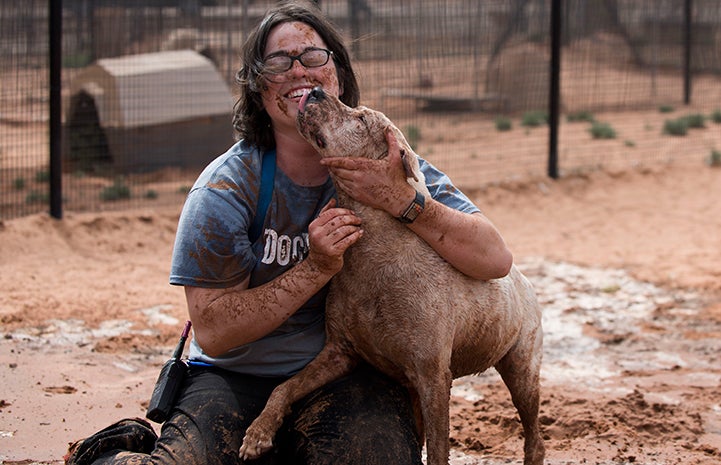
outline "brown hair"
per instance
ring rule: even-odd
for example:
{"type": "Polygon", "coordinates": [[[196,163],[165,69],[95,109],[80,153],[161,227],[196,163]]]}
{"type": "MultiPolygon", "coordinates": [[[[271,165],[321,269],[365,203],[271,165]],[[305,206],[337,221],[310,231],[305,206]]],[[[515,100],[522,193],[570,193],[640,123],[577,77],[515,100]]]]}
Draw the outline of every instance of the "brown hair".
{"type": "Polygon", "coordinates": [[[334,26],[322,13],[319,7],[314,3],[296,0],[283,2],[267,12],[262,21],[249,36],[242,48],[242,66],[235,76],[240,88],[239,98],[234,107],[233,125],[240,137],[250,144],[266,150],[274,147],[275,143],[270,118],[263,106],[261,94],[264,84],[261,72],[265,49],[270,32],[277,25],[290,22],[303,22],[314,29],[333,53],[333,59],[337,70],[340,87],[343,91],[339,99],[349,106],[354,107],[358,105],[360,100],[360,90],[351,64],[349,55],[341,36],[334,26]]]}

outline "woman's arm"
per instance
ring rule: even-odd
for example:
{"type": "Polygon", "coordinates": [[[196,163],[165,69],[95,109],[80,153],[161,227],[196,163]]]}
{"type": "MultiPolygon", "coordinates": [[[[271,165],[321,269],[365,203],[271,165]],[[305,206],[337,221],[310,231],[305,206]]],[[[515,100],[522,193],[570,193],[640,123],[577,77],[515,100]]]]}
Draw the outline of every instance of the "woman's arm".
{"type": "Polygon", "coordinates": [[[186,298],[196,340],[206,354],[212,356],[219,356],[234,348],[259,339],[271,332],[283,323],[304,303],[323,287],[342,267],[344,251],[362,236],[359,218],[348,209],[333,208],[336,201],[332,200],[309,226],[310,251],[306,259],[272,281],[255,288],[248,289],[249,278],[233,287],[224,289],[213,289],[185,286],[186,298]]]}
{"type": "MultiPolygon", "coordinates": [[[[408,227],[424,240],[442,257],[458,270],[471,277],[484,280],[504,277],[509,271],[513,261],[513,257],[495,226],[481,213],[468,214],[449,207],[435,200],[426,198],[424,211],[408,227]]],[[[397,140],[391,132],[387,130],[386,135],[390,153],[387,158],[379,160],[363,158],[326,158],[321,162],[334,171],[335,179],[347,193],[360,202],[385,211],[398,218],[415,197],[414,188],[408,183],[397,140]]]]}

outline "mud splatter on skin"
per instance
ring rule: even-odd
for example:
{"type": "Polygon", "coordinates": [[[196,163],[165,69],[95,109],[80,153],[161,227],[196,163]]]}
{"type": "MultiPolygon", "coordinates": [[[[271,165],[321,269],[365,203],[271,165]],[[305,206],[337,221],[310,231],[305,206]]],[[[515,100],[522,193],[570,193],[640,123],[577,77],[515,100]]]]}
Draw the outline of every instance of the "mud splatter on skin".
{"type": "MultiPolygon", "coordinates": [[[[270,34],[274,35],[280,28],[292,28],[292,31],[284,30],[278,33],[277,41],[270,52],[266,46],[265,55],[279,51],[292,55],[297,56],[310,47],[328,48],[326,44],[314,29],[307,24],[300,22],[292,22],[279,25],[270,34]]],[[[327,89],[338,88],[338,76],[334,61],[331,59],[327,64],[319,68],[304,68],[303,77],[297,76],[298,84],[309,84],[313,86],[322,86],[327,89]]],[[[291,117],[287,101],[281,93],[273,96],[266,95],[266,102],[273,101],[280,113],[291,117]]],[[[291,75],[295,67],[304,65],[293,62],[291,68],[284,77],[289,83],[295,78],[291,75]]],[[[263,82],[266,84],[263,89],[264,93],[270,91],[272,86],[267,82],[263,82]]]]}

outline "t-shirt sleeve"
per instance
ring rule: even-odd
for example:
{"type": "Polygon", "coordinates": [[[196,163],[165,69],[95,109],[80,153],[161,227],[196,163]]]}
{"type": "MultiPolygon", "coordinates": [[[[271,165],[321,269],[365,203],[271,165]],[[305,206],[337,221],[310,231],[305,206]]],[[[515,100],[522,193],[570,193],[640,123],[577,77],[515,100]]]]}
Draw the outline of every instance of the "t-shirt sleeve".
{"type": "Polygon", "coordinates": [[[229,287],[237,284],[250,274],[256,260],[249,241],[247,232],[251,219],[248,209],[238,202],[230,202],[224,192],[205,187],[198,187],[190,192],[180,217],[172,256],[170,280],[170,284],[215,288],[229,287]]]}
{"type": "Polygon", "coordinates": [[[211,162],[201,174],[188,195],[180,216],[173,250],[169,280],[171,284],[213,288],[227,288],[237,284],[250,275],[256,261],[247,233],[257,204],[261,156],[257,152],[249,149],[241,143],[237,143],[223,155],[211,162]]]}
{"type": "Polygon", "coordinates": [[[418,158],[420,168],[424,175],[426,184],[433,199],[442,203],[445,205],[463,212],[470,213],[480,212],[480,210],[467,196],[454,185],[451,180],[446,174],[439,170],[429,162],[420,157],[418,158]]]}

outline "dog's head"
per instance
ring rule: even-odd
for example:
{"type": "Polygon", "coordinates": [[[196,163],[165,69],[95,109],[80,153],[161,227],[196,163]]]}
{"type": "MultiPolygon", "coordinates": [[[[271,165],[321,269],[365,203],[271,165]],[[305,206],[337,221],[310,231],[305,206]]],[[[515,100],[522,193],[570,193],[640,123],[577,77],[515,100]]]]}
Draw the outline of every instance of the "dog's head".
{"type": "Polygon", "coordinates": [[[297,127],[300,133],[310,144],[314,146],[322,157],[360,157],[379,159],[386,157],[388,153],[385,131],[388,126],[392,129],[401,149],[407,176],[412,184],[420,182],[422,178],[416,157],[402,133],[383,113],[361,106],[354,108],[348,107],[337,98],[324,92],[322,88],[317,87],[304,95],[300,102],[297,120],[297,127]]]}

